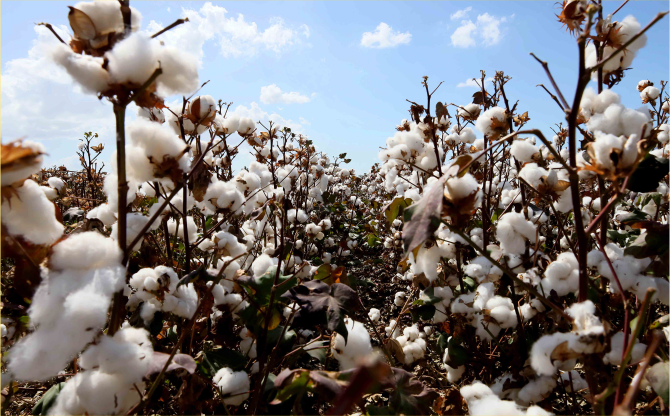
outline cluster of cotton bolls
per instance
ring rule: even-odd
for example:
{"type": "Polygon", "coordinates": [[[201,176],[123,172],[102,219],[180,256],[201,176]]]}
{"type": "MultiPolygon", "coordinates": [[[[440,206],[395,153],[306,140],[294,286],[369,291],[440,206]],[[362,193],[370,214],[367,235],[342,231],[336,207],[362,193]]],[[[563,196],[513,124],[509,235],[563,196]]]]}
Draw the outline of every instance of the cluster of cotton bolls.
{"type": "Polygon", "coordinates": [[[48,268],[43,269],[43,279],[34,296],[28,314],[35,331],[23,338],[10,350],[8,368],[10,379],[23,380],[45,380],[57,374],[88,344],[105,325],[112,295],[123,288],[125,280],[125,269],[121,264],[121,253],[116,242],[96,232],[85,232],[72,235],[54,246],[48,268]],[[54,346],[54,340],[60,340],[58,344],[54,346]]]}
{"type": "Polygon", "coordinates": [[[94,25],[95,39],[89,41],[90,34],[88,28],[80,28],[76,18],[72,24],[75,36],[71,45],[62,43],[53,45],[52,59],[64,68],[88,93],[105,93],[113,89],[114,85],[122,85],[133,88],[138,88],[148,80],[157,68],[161,68],[162,72],[156,80],[156,90],[159,96],[165,96],[182,93],[187,95],[198,87],[197,62],[188,52],[172,47],[162,45],[158,39],[153,39],[145,33],[139,31],[142,17],[136,8],[130,8],[132,32],[129,36],[113,45],[112,49],[102,53],[108,46],[107,41],[109,33],[123,34],[124,30],[123,18],[120,5],[96,1],[78,3],[73,7],[80,13],[85,13],[94,25]],[[82,55],[82,49],[97,55],[82,55]],[[88,43],[80,49],[81,42],[88,43]],[[104,39],[104,45],[96,41],[104,39]]]}
{"type": "Polygon", "coordinates": [[[624,255],[624,250],[614,243],[610,243],[605,246],[604,250],[607,255],[609,263],[602,252],[598,250],[591,251],[587,257],[587,262],[589,267],[596,268],[600,274],[610,280],[610,290],[614,293],[620,293],[619,286],[616,282],[612,270],[609,265],[610,262],[616,273],[622,289],[631,292],[640,298],[644,298],[648,288],[652,288],[656,291],[652,299],[659,301],[667,305],[670,297],[668,281],[662,278],[648,276],[643,274],[643,270],[651,263],[651,259],[647,258],[639,259],[629,255],[624,255]]]}
{"type": "Polygon", "coordinates": [[[141,304],[140,316],[147,325],[152,321],[157,311],[170,312],[180,317],[191,318],[196,312],[198,297],[192,282],[178,287],[179,279],[173,269],[165,266],[158,266],[154,268],[144,268],[133,275],[129,281],[129,285],[125,290],[128,297],[127,307],[132,311],[141,304]]]}
{"type": "MultiPolygon", "coordinates": [[[[607,58],[634,36],[640,32],[641,26],[634,16],[629,15],[620,21],[612,21],[613,15],[608,15],[597,27],[598,33],[606,38],[606,42],[602,54],[603,58],[607,58]]],[[[603,74],[606,75],[615,71],[628,69],[631,65],[638,51],[646,45],[647,37],[644,33],[603,66],[603,74]]],[[[585,54],[585,63],[587,67],[593,67],[599,62],[596,49],[594,44],[590,44],[586,47],[585,54]]],[[[597,70],[592,73],[593,79],[597,79],[597,70]]]]}
{"type": "Polygon", "coordinates": [[[476,328],[476,333],[481,339],[489,341],[498,335],[502,328],[513,328],[517,326],[518,322],[511,298],[495,295],[495,283],[490,282],[480,284],[474,292],[463,294],[453,300],[451,304],[451,313],[464,314],[469,323],[476,328]]]}
{"type": "Polygon", "coordinates": [[[574,319],[572,332],[564,333],[558,332],[543,336],[533,344],[530,358],[532,367],[538,375],[551,376],[564,361],[552,359],[552,354],[559,345],[564,344],[567,351],[573,357],[601,352],[604,346],[601,340],[606,334],[606,330],[599,318],[595,316],[595,305],[590,301],[576,303],[565,310],[574,319]]]}
{"type": "Polygon", "coordinates": [[[396,337],[395,339],[403,350],[405,364],[410,364],[424,357],[426,349],[426,334],[420,330],[416,324],[403,328],[403,335],[396,337]]]}

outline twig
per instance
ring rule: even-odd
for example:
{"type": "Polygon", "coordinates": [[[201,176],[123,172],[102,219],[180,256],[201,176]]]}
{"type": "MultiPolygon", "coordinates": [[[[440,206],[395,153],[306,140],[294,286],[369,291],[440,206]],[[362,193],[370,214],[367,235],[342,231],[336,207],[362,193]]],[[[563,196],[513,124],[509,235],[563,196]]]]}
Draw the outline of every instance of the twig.
{"type": "Polygon", "coordinates": [[[178,19],[174,22],[168,26],[152,35],[151,38],[155,38],[159,36],[169,30],[170,30],[175,27],[189,21],[188,17],[187,17],[183,19],[178,19]]]}
{"type": "Polygon", "coordinates": [[[533,53],[531,51],[530,55],[534,58],[541,64],[554,88],[559,97],[562,104],[565,109],[570,109],[569,105],[565,99],[559,88],[556,83],[549,69],[547,62],[540,59],[533,53]]]}

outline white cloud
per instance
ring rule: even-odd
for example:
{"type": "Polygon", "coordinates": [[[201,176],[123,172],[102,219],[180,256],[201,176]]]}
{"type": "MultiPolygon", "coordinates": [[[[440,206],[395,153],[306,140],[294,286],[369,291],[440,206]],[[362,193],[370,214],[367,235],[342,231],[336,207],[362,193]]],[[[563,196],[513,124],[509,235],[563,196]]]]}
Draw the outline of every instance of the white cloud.
{"type": "Polygon", "coordinates": [[[452,20],[458,20],[467,17],[467,15],[472,9],[472,7],[467,7],[467,8],[460,10],[457,11],[450,16],[451,21],[452,20]]]}
{"type": "Polygon", "coordinates": [[[280,88],[275,84],[261,87],[260,99],[263,104],[272,104],[281,103],[285,104],[300,103],[300,104],[310,102],[310,97],[301,94],[297,92],[282,92],[280,88]]]}
{"type": "MultiPolygon", "coordinates": [[[[217,42],[224,57],[254,56],[261,50],[267,50],[280,53],[292,45],[302,42],[301,36],[305,38],[309,37],[309,29],[307,25],[300,26],[301,32],[288,26],[282,18],[276,17],[270,19],[269,26],[260,31],[256,22],[247,22],[242,14],[232,17],[226,17],[228,12],[225,8],[207,2],[199,10],[195,10],[182,8],[181,17],[189,17],[189,22],[176,27],[161,35],[160,39],[169,45],[177,47],[194,54],[201,62],[204,55],[203,46],[206,41],[213,40],[217,42]]],[[[163,28],[162,24],[152,21],[147,26],[146,32],[153,33],[163,28]]]]}
{"type": "Polygon", "coordinates": [[[476,41],[474,40],[473,35],[476,31],[477,27],[472,21],[468,20],[469,21],[462,21],[461,26],[457,28],[451,36],[452,45],[456,47],[465,48],[471,47],[476,45],[476,41]]]}
{"type": "Polygon", "coordinates": [[[311,126],[311,123],[307,121],[307,120],[302,117],[299,117],[299,120],[300,124],[307,126],[311,126]]]}
{"type": "Polygon", "coordinates": [[[477,17],[477,25],[480,29],[480,33],[483,39],[484,44],[488,46],[497,44],[502,39],[500,28],[500,23],[506,21],[505,17],[498,19],[492,16],[487,13],[482,14],[477,17]]]}
{"type": "Polygon", "coordinates": [[[304,24],[300,26],[300,29],[304,30],[302,31],[304,37],[309,38],[310,34],[310,30],[308,26],[305,24],[304,24]]]}
{"type": "Polygon", "coordinates": [[[376,28],[374,32],[364,32],[361,39],[361,46],[372,48],[383,48],[394,47],[401,44],[409,44],[412,35],[408,32],[404,33],[397,32],[393,32],[391,27],[382,21],[376,28]]]}
{"type": "Polygon", "coordinates": [[[267,126],[267,122],[271,121],[281,127],[289,127],[295,133],[303,133],[303,128],[302,124],[294,122],[295,121],[284,119],[283,117],[276,113],[269,114],[269,113],[261,109],[259,105],[255,102],[251,102],[250,106],[246,107],[243,105],[239,105],[233,110],[228,113],[239,117],[247,117],[251,118],[256,122],[260,121],[267,126]]]}
{"type": "Polygon", "coordinates": [[[504,35],[500,25],[508,20],[504,17],[496,17],[485,13],[477,16],[476,23],[474,23],[470,20],[465,20],[461,21],[461,25],[457,28],[451,36],[452,46],[463,48],[474,47],[478,43],[482,45],[489,46],[499,44],[504,35]]]}
{"type": "MultiPolygon", "coordinates": [[[[474,79],[470,78],[471,79],[468,79],[464,82],[457,84],[457,87],[460,88],[469,87],[480,88],[480,87],[474,79]]],[[[494,78],[490,77],[485,79],[485,83],[490,83],[494,80],[492,79],[494,78]]]]}

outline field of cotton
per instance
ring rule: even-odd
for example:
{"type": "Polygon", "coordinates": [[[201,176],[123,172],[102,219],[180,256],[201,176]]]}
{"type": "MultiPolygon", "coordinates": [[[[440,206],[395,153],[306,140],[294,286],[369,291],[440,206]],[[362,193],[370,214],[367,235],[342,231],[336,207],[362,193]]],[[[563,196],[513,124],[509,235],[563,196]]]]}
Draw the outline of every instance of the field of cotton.
{"type": "Polygon", "coordinates": [[[44,165],[47,145],[29,138],[2,138],[2,414],[68,415],[139,414],[435,414],[439,415],[668,414],[669,258],[668,199],[669,91],[666,79],[636,79],[639,101],[625,104],[620,91],[630,68],[646,66],[637,56],[651,41],[646,32],[656,25],[669,25],[666,13],[638,22],[634,5],[588,0],[563,0],[554,23],[567,29],[562,39],[579,58],[572,72],[573,85],[557,84],[552,62],[543,62],[541,49],[529,58],[546,80],[535,92],[561,113],[552,126],[534,124],[535,113],[514,90],[525,81],[502,71],[481,71],[468,81],[475,86],[471,102],[453,103],[442,98],[438,75],[416,79],[413,95],[397,104],[397,126],[390,125],[376,162],[366,173],[350,167],[357,149],[331,156],[318,149],[319,142],[279,122],[242,117],[230,110],[232,98],[200,79],[201,64],[184,51],[162,42],[161,37],[194,23],[184,18],[152,34],[143,29],[143,14],[127,1],[80,2],[68,8],[69,33],[48,23],[39,23],[54,39],[47,58],[66,71],[84,93],[112,104],[114,141],[103,146],[95,131],[82,131],[75,152],[79,169],[44,165]]]}

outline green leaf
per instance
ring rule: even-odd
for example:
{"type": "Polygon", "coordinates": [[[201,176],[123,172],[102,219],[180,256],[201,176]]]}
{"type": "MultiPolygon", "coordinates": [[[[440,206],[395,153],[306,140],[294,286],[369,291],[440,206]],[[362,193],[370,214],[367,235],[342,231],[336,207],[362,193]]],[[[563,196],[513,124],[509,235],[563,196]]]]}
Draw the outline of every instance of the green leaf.
{"type": "Polygon", "coordinates": [[[417,322],[421,319],[427,321],[433,318],[436,311],[435,305],[419,305],[417,306],[412,306],[410,309],[410,314],[411,312],[413,322],[417,322]]]}
{"type": "Polygon", "coordinates": [[[375,247],[380,244],[380,239],[374,234],[370,233],[369,235],[368,233],[367,239],[368,245],[371,247],[375,247]]]}
{"type": "MultiPolygon", "coordinates": [[[[243,276],[237,280],[238,284],[242,285],[250,289],[250,293],[257,303],[264,306],[269,303],[271,293],[278,267],[274,266],[268,269],[265,274],[259,277],[243,276]]],[[[279,274],[278,286],[275,292],[275,299],[277,299],[286,292],[297,284],[297,278],[294,276],[287,276],[279,274]]]]}
{"type": "Polygon", "coordinates": [[[454,336],[449,340],[448,345],[448,360],[447,364],[452,367],[455,368],[462,365],[465,365],[468,361],[470,357],[466,349],[461,345],[462,341],[460,337],[454,336]]]}
{"type": "Polygon", "coordinates": [[[438,336],[437,344],[440,357],[444,356],[444,350],[448,347],[448,343],[449,335],[443,332],[441,332],[439,338],[438,336]]]}
{"type": "Polygon", "coordinates": [[[329,330],[337,332],[347,340],[348,331],[344,323],[345,312],[351,313],[361,305],[358,295],[351,287],[341,283],[335,283],[330,286],[320,281],[312,280],[290,289],[283,297],[295,302],[300,306],[294,317],[294,327],[313,327],[326,324],[329,330]]]}
{"type": "Polygon", "coordinates": [[[646,377],[653,390],[663,401],[666,407],[669,405],[669,372],[670,370],[668,362],[659,362],[652,366],[647,372],[646,377]]]}
{"type": "Polygon", "coordinates": [[[34,415],[46,415],[55,402],[59,394],[65,385],[65,382],[60,382],[51,387],[39,400],[33,408],[31,413],[34,415]]]}
{"type": "Polygon", "coordinates": [[[385,206],[382,210],[388,222],[391,223],[398,217],[399,213],[403,212],[407,207],[411,205],[412,201],[408,199],[401,197],[397,197],[391,202],[385,206]]]}
{"type": "Polygon", "coordinates": [[[239,352],[228,348],[223,347],[216,349],[203,352],[201,364],[201,370],[204,372],[206,376],[213,377],[220,368],[228,367],[235,371],[240,371],[244,369],[248,360],[246,356],[239,352]]]}

